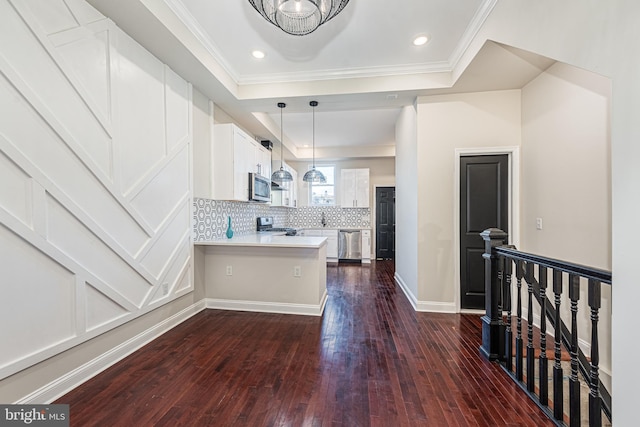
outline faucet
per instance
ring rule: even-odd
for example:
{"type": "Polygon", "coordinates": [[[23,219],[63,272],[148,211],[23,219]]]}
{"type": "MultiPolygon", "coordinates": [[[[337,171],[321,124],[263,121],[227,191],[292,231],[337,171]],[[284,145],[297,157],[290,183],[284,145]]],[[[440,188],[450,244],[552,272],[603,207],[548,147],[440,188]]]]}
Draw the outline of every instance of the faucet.
{"type": "Polygon", "coordinates": [[[321,215],[321,223],[323,227],[326,227],[326,220],[324,212],[322,212],[321,215]]]}

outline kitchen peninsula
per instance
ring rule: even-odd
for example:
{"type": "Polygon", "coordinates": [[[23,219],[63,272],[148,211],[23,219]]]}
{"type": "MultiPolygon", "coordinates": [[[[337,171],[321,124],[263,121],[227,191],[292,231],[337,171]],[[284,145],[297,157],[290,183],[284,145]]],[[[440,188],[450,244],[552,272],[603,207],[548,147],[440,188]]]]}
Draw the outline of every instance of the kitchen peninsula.
{"type": "Polygon", "coordinates": [[[326,237],[304,236],[289,236],[257,233],[227,239],[199,242],[194,243],[204,247],[204,273],[207,308],[309,315],[321,316],[327,296],[326,289],[326,255],[327,241],[326,237]]]}

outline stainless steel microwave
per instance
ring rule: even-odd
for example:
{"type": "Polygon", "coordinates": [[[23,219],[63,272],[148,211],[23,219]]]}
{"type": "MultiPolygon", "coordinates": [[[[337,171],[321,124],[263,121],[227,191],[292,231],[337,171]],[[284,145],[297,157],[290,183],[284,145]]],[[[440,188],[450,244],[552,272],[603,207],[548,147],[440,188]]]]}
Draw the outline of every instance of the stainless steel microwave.
{"type": "Polygon", "coordinates": [[[256,173],[249,173],[249,201],[270,202],[271,200],[271,180],[256,173]]]}

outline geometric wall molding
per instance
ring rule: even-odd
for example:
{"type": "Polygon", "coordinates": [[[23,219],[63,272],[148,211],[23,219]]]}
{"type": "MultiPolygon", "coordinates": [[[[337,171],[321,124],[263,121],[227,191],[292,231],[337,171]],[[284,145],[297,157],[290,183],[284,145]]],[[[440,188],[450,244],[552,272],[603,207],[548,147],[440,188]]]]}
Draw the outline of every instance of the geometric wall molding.
{"type": "Polygon", "coordinates": [[[0,1],[0,110],[11,114],[0,114],[0,271],[4,272],[0,288],[0,323],[9,327],[0,328],[0,379],[67,350],[192,291],[191,112],[191,86],[83,0],[0,1]]]}

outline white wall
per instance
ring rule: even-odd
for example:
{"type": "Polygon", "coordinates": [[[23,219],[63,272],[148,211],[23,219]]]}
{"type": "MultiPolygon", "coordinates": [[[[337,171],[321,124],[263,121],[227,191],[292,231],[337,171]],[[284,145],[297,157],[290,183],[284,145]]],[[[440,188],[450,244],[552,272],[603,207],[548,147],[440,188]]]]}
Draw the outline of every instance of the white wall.
{"type": "Polygon", "coordinates": [[[0,358],[0,402],[14,402],[138,334],[144,325],[156,325],[194,302],[187,297],[193,291],[191,229],[191,86],[83,2],[48,2],[0,0],[0,268],[2,272],[0,308],[0,341],[3,349],[0,358]]]}
{"type": "Polygon", "coordinates": [[[637,421],[636,391],[640,376],[636,366],[637,356],[640,352],[640,341],[628,338],[637,320],[637,303],[640,299],[640,288],[637,284],[637,243],[640,239],[640,229],[637,225],[637,219],[640,215],[640,199],[637,194],[640,183],[640,168],[636,167],[640,156],[640,121],[636,118],[640,107],[640,82],[637,71],[640,67],[640,26],[638,22],[640,3],[634,0],[611,0],[604,2],[576,0],[541,0],[534,2],[523,0],[498,1],[487,20],[463,56],[458,71],[462,70],[472,59],[486,40],[492,40],[552,58],[577,67],[609,77],[612,81],[611,131],[612,173],[612,219],[613,323],[612,327],[613,391],[613,422],[617,426],[635,425],[637,421]]]}
{"type": "MultiPolygon", "coordinates": [[[[610,115],[611,82],[608,78],[561,63],[557,63],[522,89],[522,124],[521,229],[520,250],[608,270],[611,270],[611,214],[610,115]],[[536,218],[543,218],[543,230],[536,230],[536,218]]],[[[601,373],[606,385],[611,372],[611,286],[603,286],[602,293],[603,298],[599,324],[601,373]]],[[[587,303],[587,287],[585,282],[578,311],[580,336],[584,346],[590,343],[590,314],[587,303]]],[[[563,315],[567,325],[570,318],[568,299],[566,294],[563,315]]]]}
{"type": "Polygon", "coordinates": [[[521,244],[522,250],[604,269],[611,269],[611,187],[609,117],[611,87],[609,79],[562,63],[557,63],[522,89],[522,215],[521,244]],[[543,230],[536,230],[536,218],[543,218],[543,230]]]}
{"type": "Polygon", "coordinates": [[[456,242],[454,238],[458,226],[454,209],[459,190],[454,188],[456,160],[455,150],[466,148],[505,147],[519,146],[521,138],[520,123],[520,90],[419,97],[417,103],[417,131],[418,187],[415,196],[418,200],[418,293],[419,309],[451,312],[456,310],[454,279],[456,268],[456,242]]]}
{"type": "Polygon", "coordinates": [[[403,289],[415,308],[418,295],[418,243],[419,237],[417,232],[418,228],[418,160],[416,155],[417,151],[417,114],[415,106],[403,107],[396,125],[396,260],[395,264],[396,270],[396,279],[403,289]]]}

